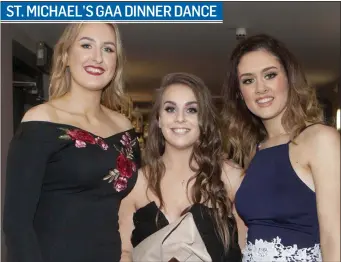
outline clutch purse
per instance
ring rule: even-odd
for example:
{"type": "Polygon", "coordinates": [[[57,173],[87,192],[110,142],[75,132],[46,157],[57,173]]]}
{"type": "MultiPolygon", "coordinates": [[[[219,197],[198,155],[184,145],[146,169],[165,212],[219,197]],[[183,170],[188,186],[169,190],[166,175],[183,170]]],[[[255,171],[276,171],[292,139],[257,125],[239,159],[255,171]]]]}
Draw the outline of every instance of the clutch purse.
{"type": "Polygon", "coordinates": [[[132,253],[133,261],[136,262],[191,262],[201,261],[206,262],[212,262],[211,258],[201,237],[193,218],[192,214],[188,212],[172,223],[161,229],[145,239],[134,248],[132,253]]]}

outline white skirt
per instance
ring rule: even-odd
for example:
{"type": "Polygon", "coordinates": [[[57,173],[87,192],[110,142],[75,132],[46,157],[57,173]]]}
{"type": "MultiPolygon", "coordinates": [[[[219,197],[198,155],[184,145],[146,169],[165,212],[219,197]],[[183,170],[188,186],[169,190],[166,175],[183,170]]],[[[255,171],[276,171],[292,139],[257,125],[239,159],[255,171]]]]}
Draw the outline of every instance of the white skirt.
{"type": "Polygon", "coordinates": [[[284,262],[317,262],[322,261],[322,257],[319,243],[312,247],[299,249],[296,245],[289,246],[285,246],[281,243],[281,239],[278,237],[269,242],[261,240],[256,240],[254,244],[249,241],[246,246],[242,251],[243,255],[243,262],[284,262]]]}

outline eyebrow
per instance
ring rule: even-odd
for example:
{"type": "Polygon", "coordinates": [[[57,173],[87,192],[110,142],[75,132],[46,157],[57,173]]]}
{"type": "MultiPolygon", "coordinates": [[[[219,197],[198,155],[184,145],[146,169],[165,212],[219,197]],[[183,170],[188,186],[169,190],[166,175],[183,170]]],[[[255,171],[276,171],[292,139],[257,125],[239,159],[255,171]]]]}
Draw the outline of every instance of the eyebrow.
{"type": "MultiPolygon", "coordinates": [[[[196,101],[188,101],[190,102],[186,102],[185,105],[186,106],[194,104],[198,104],[198,102],[196,101]]],[[[168,104],[176,105],[176,103],[172,101],[165,101],[164,104],[170,103],[168,104]]]]}
{"type": "MultiPolygon", "coordinates": [[[[267,67],[262,70],[262,72],[265,72],[271,69],[278,69],[278,68],[274,66],[269,66],[271,67],[267,67]]],[[[247,76],[251,76],[254,74],[250,73],[245,73],[243,74],[242,74],[238,77],[247,76]]]]}
{"type": "MultiPolygon", "coordinates": [[[[96,42],[95,41],[93,38],[87,37],[83,37],[78,41],[87,40],[92,42],[96,42]]],[[[104,42],[104,44],[108,44],[111,45],[116,46],[114,42],[109,41],[105,41],[107,42],[104,42]]]]}

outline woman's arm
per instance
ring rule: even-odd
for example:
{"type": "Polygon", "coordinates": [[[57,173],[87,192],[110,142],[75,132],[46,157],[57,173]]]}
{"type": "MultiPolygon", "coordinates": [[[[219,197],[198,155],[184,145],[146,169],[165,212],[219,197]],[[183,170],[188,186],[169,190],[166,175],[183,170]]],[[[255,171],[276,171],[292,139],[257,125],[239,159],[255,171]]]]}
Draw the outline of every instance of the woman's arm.
{"type": "Polygon", "coordinates": [[[233,204],[233,214],[235,218],[237,226],[238,232],[238,242],[241,249],[243,249],[246,244],[246,240],[247,230],[248,230],[243,221],[239,216],[236,210],[234,203],[235,196],[237,191],[239,188],[243,178],[243,172],[245,171],[236,164],[230,161],[225,161],[224,165],[223,166],[223,174],[222,179],[225,184],[226,189],[233,204]]]}
{"type": "Polygon", "coordinates": [[[133,247],[131,241],[131,237],[133,229],[134,229],[133,216],[137,209],[137,200],[141,197],[141,193],[144,192],[142,183],[143,177],[143,173],[140,168],[138,172],[138,177],[135,186],[131,192],[122,200],[119,211],[119,229],[121,237],[122,245],[122,251],[121,258],[120,262],[132,262],[132,253],[133,247]]]}
{"type": "MultiPolygon", "coordinates": [[[[33,225],[35,213],[38,205],[46,167],[50,157],[56,149],[54,141],[43,141],[35,131],[29,128],[21,126],[14,138],[12,139],[8,153],[7,162],[5,195],[3,219],[3,228],[8,252],[8,262],[43,262],[42,256],[38,239],[33,225]]],[[[40,108],[33,108],[25,116],[23,121],[45,120],[48,119],[40,108]]]]}
{"type": "Polygon", "coordinates": [[[122,245],[121,262],[132,262],[132,252],[133,248],[131,242],[131,234],[133,230],[134,227],[133,222],[133,213],[136,211],[133,197],[130,193],[127,197],[122,200],[119,212],[119,229],[121,237],[122,245]]]}
{"type": "Polygon", "coordinates": [[[247,241],[247,233],[248,229],[245,225],[243,221],[238,214],[234,205],[233,213],[236,220],[238,232],[238,243],[240,247],[241,251],[245,246],[247,241]]]}
{"type": "Polygon", "coordinates": [[[307,142],[310,150],[306,152],[309,154],[309,163],[313,176],[317,201],[317,205],[320,233],[320,238],[323,261],[333,262],[334,261],[340,261],[340,134],[333,128],[319,125],[312,128],[311,133],[307,142]]]}

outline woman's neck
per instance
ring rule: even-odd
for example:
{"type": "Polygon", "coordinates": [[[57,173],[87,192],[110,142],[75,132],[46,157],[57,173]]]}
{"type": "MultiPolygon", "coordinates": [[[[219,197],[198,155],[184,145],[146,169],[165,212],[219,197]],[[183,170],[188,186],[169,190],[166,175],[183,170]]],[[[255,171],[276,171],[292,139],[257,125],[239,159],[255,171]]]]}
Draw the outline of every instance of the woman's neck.
{"type": "Polygon", "coordinates": [[[90,118],[95,117],[100,114],[102,110],[101,101],[101,92],[99,91],[85,91],[81,90],[73,89],[63,97],[63,99],[68,105],[68,111],[72,112],[72,113],[84,116],[90,118]]]}
{"type": "Polygon", "coordinates": [[[180,150],[172,147],[168,145],[166,145],[164,154],[163,154],[162,158],[165,165],[166,169],[171,170],[190,170],[190,165],[191,155],[193,151],[193,148],[189,148],[180,150]]]}
{"type": "Polygon", "coordinates": [[[268,135],[268,139],[274,138],[280,136],[289,134],[287,133],[282,124],[282,115],[284,114],[281,114],[276,117],[271,119],[265,120],[262,121],[264,126],[266,130],[268,135]]]}

